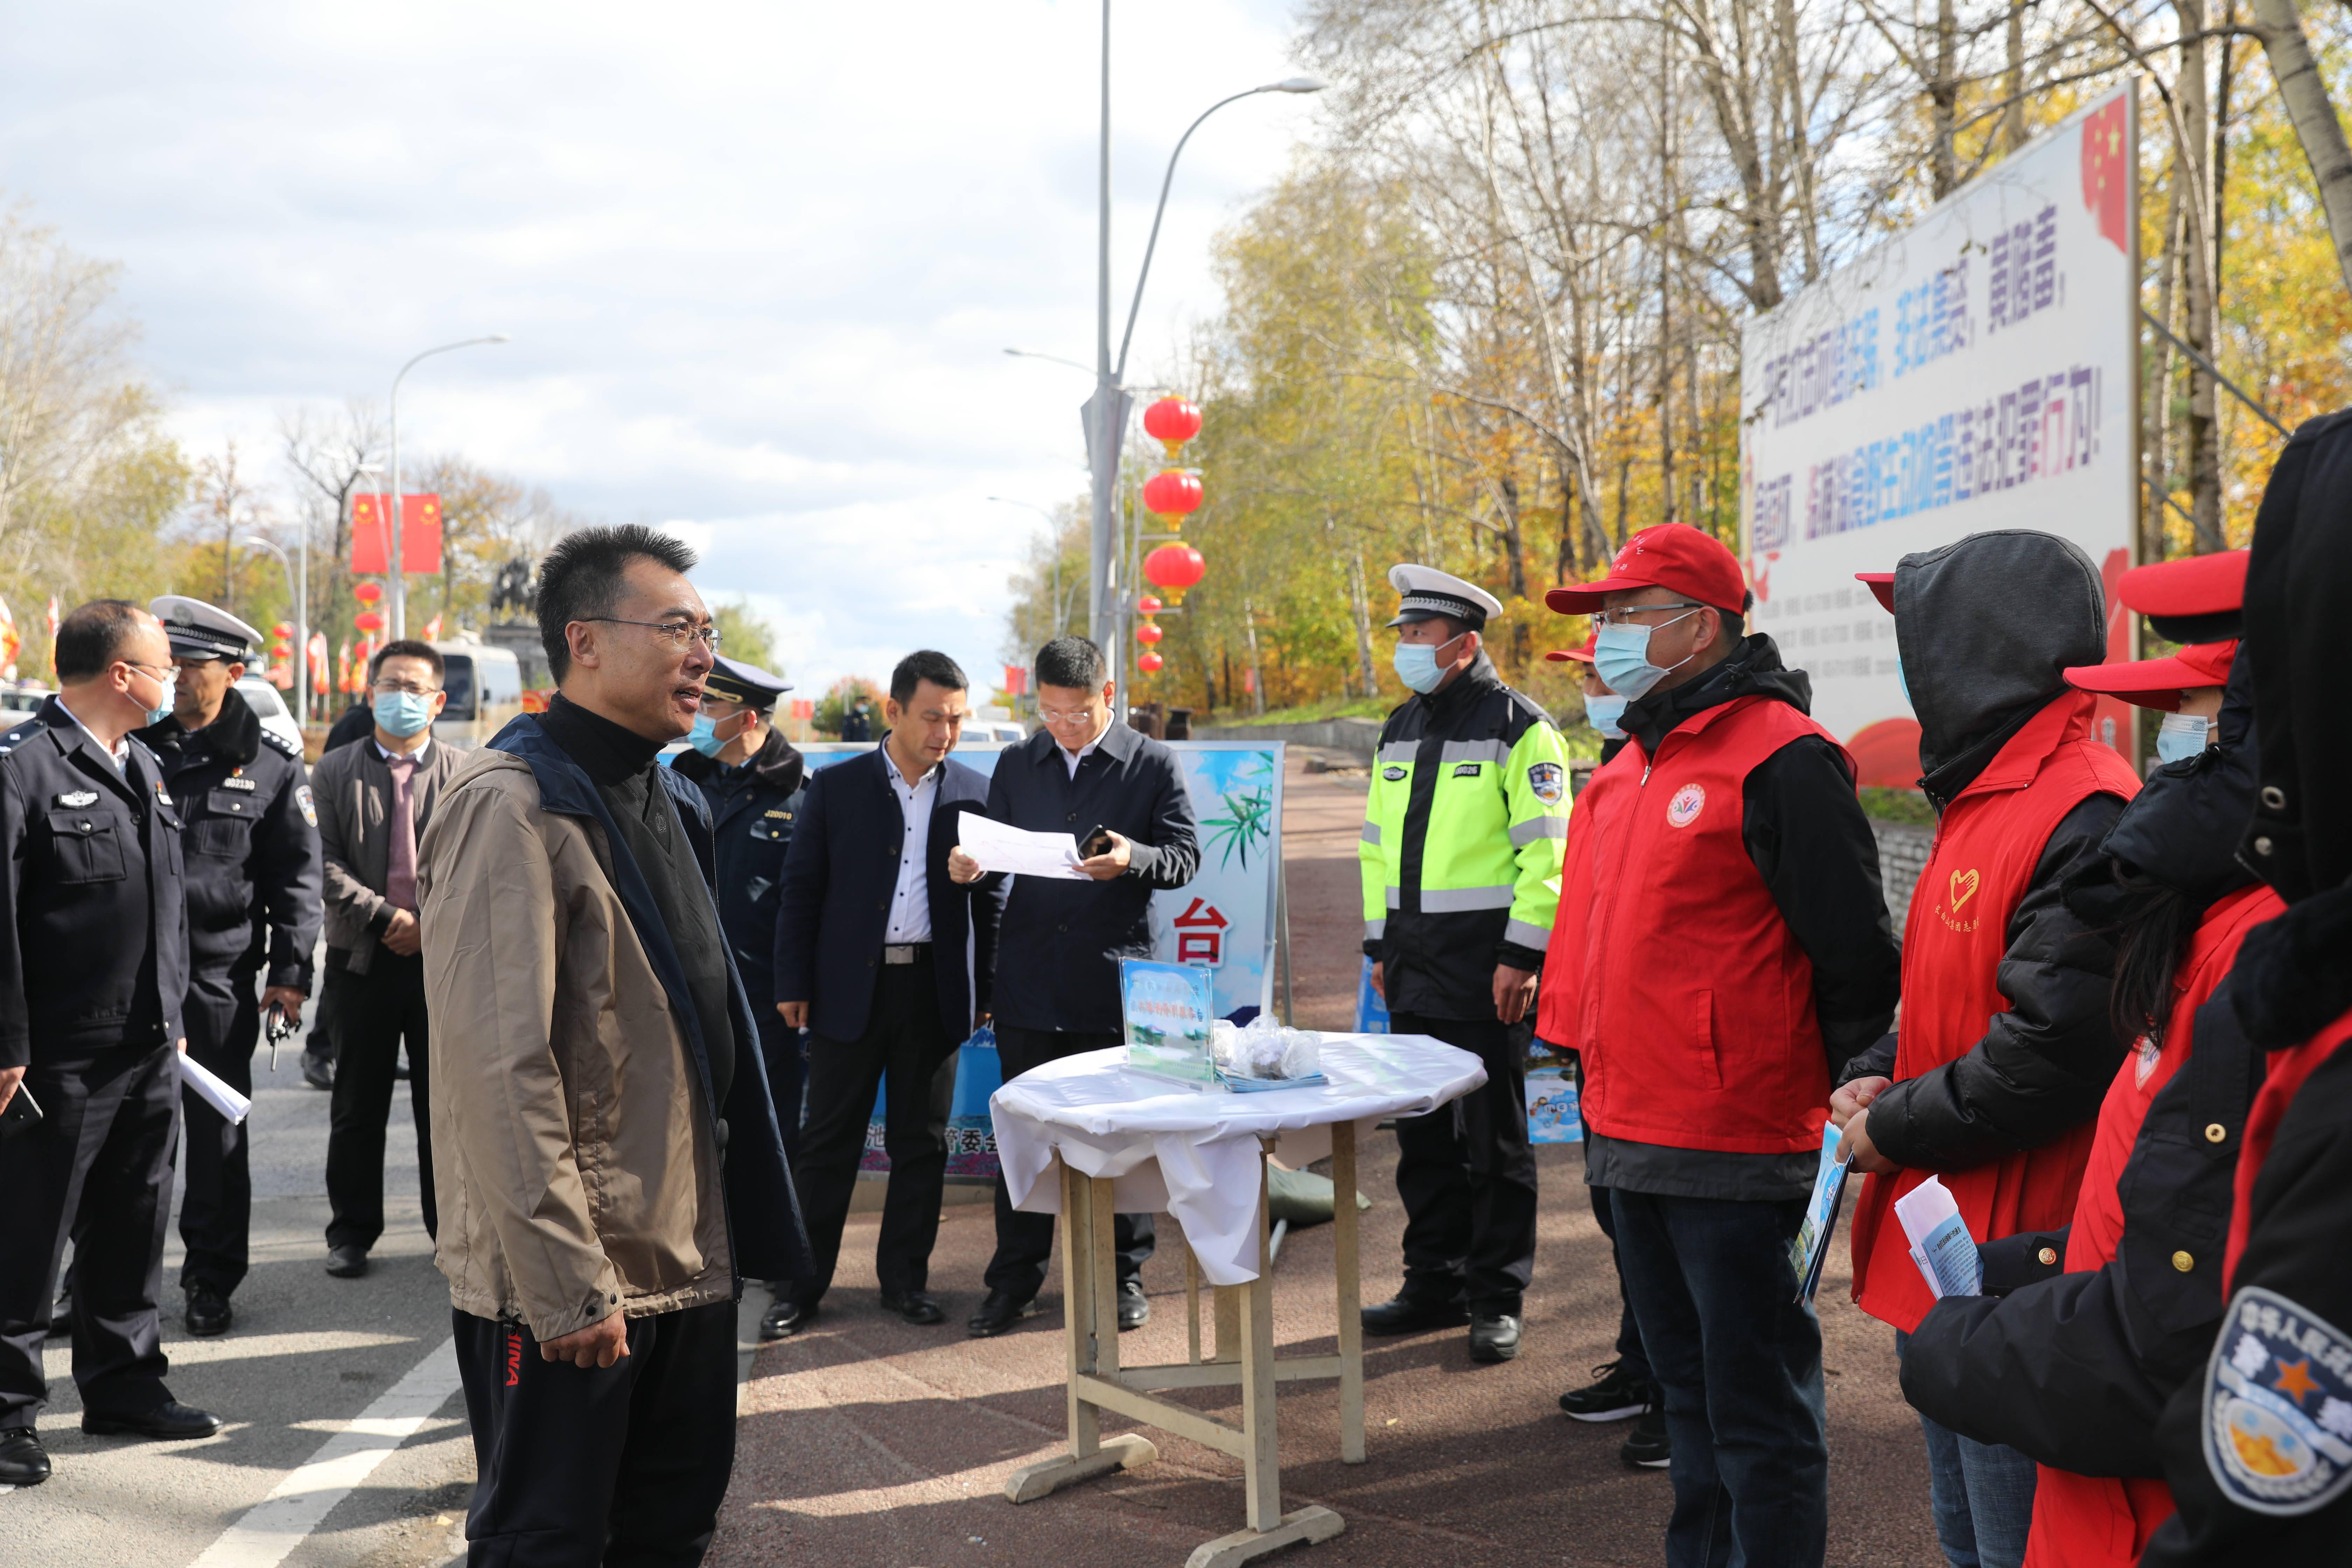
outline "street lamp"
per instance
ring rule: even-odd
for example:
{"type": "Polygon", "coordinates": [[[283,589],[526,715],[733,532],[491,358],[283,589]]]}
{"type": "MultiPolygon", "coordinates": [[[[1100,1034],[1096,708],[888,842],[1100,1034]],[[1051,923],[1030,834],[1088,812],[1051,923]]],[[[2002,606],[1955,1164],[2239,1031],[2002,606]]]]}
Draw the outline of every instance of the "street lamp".
{"type": "Polygon", "coordinates": [[[1199,115],[1176,143],[1168,165],[1117,359],[1111,351],[1110,0],[1103,0],[1101,100],[1098,153],[1098,239],[1097,389],[1082,411],[1087,432],[1092,495],[1089,629],[1093,641],[1108,649],[1117,647],[1121,605],[1117,603],[1118,542],[1115,500],[1120,447],[1131,402],[1121,384],[1127,356],[1179,156],[1193,132],[1211,115],[1236,100],[1270,92],[1303,94],[1324,90],[1329,84],[1314,77],[1299,76],[1250,89],[1218,100],[1199,115]]]}
{"type": "Polygon", "coordinates": [[[428,348],[409,360],[396,375],[392,385],[390,427],[392,495],[390,504],[391,522],[387,558],[390,578],[390,629],[393,639],[405,637],[404,606],[404,518],[398,430],[398,398],[401,383],[408,372],[425,358],[470,346],[509,342],[509,335],[499,332],[428,348]]]}
{"type": "Polygon", "coordinates": [[[307,629],[304,614],[307,579],[298,584],[294,565],[283,547],[262,535],[247,535],[237,541],[242,545],[265,550],[277,556],[286,575],[290,596],[293,601],[298,640],[295,660],[296,722],[299,729],[309,719],[303,701],[307,694],[307,629]]]}

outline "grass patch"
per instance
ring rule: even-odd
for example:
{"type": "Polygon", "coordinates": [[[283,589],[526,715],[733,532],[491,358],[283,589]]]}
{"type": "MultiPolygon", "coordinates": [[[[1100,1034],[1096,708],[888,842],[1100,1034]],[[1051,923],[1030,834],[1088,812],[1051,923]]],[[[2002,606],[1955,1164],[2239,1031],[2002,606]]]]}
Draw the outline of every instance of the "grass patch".
{"type": "Polygon", "coordinates": [[[1885,822],[1932,827],[1936,821],[1935,813],[1923,793],[1917,790],[1864,785],[1858,793],[1866,816],[1885,822]]]}

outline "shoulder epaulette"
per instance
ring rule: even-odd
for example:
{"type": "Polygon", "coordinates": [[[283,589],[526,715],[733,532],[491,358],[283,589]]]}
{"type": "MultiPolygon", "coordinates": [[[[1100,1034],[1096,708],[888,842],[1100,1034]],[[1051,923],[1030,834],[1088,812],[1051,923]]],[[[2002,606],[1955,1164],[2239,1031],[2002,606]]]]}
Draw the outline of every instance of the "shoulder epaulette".
{"type": "Polygon", "coordinates": [[[0,736],[0,756],[5,756],[46,727],[37,718],[22,723],[0,736]]]}
{"type": "Polygon", "coordinates": [[[1516,689],[1506,686],[1501,688],[1518,710],[1531,721],[1538,721],[1558,727],[1547,710],[1531,698],[1516,689]]]}
{"type": "Polygon", "coordinates": [[[291,745],[280,735],[267,727],[263,727],[258,731],[262,739],[278,750],[281,753],[299,760],[300,753],[299,748],[291,745]]]}

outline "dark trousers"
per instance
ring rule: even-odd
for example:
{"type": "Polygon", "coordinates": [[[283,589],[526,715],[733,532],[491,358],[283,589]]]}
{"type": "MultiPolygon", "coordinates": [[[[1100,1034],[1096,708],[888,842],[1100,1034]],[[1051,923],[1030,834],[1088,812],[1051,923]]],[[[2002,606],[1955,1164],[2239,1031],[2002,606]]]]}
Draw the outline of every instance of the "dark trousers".
{"type": "Polygon", "coordinates": [[[378,949],[365,974],[346,973],[342,1013],[337,1031],[338,1048],[326,1172],[331,1215],[325,1236],[330,1247],[350,1244],[371,1249],[383,1232],[383,1174],[387,1124],[395,1082],[394,1071],[405,1038],[410,1073],[409,1091],[419,1159],[422,1215],[428,1237],[437,1232],[429,1130],[428,1025],[421,954],[404,957],[378,949]]]}
{"type": "Polygon", "coordinates": [[[529,1329],[453,1310],[456,1351],[476,1450],[478,1477],[467,1518],[468,1568],[693,1568],[706,1554],[732,1469],[736,1417],[736,1308],[730,1300],[627,1321],[628,1354],[605,1370],[543,1361],[529,1329]]]}
{"type": "Polygon", "coordinates": [[[957,1046],[941,1021],[936,973],[927,947],[915,963],[877,966],[867,1027],[860,1038],[847,1042],[812,1035],[808,1060],[809,1119],[793,1173],[818,1271],[814,1278],[792,1283],[789,1298],[807,1307],[821,1300],[831,1283],[878,1086],[887,1078],[884,1142],[891,1164],[875,1257],[881,1291],[892,1295],[927,1288],[929,1261],[940,1222],[957,1046]]]}
{"type": "Polygon", "coordinates": [[[1622,1373],[1647,1382],[1652,1380],[1651,1367],[1643,1348],[1640,1333],[1625,1282],[1625,1272],[1622,1256],[1617,1247],[1614,1213],[1609,1187],[1589,1186],[1591,1206],[1601,1228],[1612,1243],[1612,1261],[1621,1291],[1621,1325],[1615,1346],[1622,1373]]]}
{"type": "Polygon", "coordinates": [[[1407,1299],[1465,1303],[1474,1313],[1518,1315],[1532,1276],[1537,1237],[1538,1177],[1528,1130],[1524,1080],[1533,1013],[1518,1024],[1393,1015],[1391,1033],[1425,1035],[1478,1056],[1488,1076],[1486,1086],[1426,1115],[1398,1119],[1397,1188],[1407,1220],[1402,1240],[1404,1279],[1400,1294],[1407,1299]]]}
{"type": "Polygon", "coordinates": [[[310,1029],[303,1047],[304,1056],[331,1062],[337,1057],[337,1037],[351,984],[356,977],[331,963],[318,973],[319,990],[310,1015],[310,1029]]]}
{"type": "Polygon", "coordinates": [[[1662,1390],[1670,1444],[1674,1504],[1665,1542],[1668,1568],[1710,1568],[1732,1563],[1818,1568],[1825,1553],[1827,1459],[1820,1327],[1811,1304],[1796,1300],[1799,1284],[1787,1253],[1801,1222],[1804,1201],[1749,1202],[1664,1196],[1613,1189],[1612,1194],[1623,1274],[1655,1381],[1662,1390]]]}
{"type": "MultiPolygon", "coordinates": [[[[184,1290],[202,1287],[227,1296],[247,1274],[251,1200],[247,1123],[230,1123],[193,1090],[183,1089],[187,1158],[179,1229],[186,1250],[180,1282],[184,1290]]],[[[198,976],[192,981],[183,1011],[189,1055],[247,1097],[252,1094],[252,1060],[261,1028],[252,971],[198,976]]]]}
{"type": "Polygon", "coordinates": [[[787,1025],[768,998],[772,995],[772,982],[768,976],[746,971],[743,975],[746,990],[751,998],[764,1066],[788,1163],[797,1160],[803,1138],[807,1046],[803,1032],[787,1025]]]}
{"type": "MultiPolygon", "coordinates": [[[[997,1246],[983,1279],[989,1289],[1004,1291],[1025,1302],[1042,1289],[1052,1250],[1055,1216],[1014,1210],[1001,1174],[994,1188],[997,1246]]],[[[996,1030],[1003,1079],[1007,1082],[1039,1066],[1072,1055],[1123,1044],[1118,1030],[1097,1033],[1030,1030],[1000,1026],[996,1030]]],[[[1117,1278],[1121,1286],[1136,1279],[1155,1248],[1156,1232],[1152,1215],[1116,1215],[1114,1235],[1117,1278]]]]}
{"type": "Polygon", "coordinates": [[[166,1401],[158,1306],[179,1120],[180,1085],[171,1047],[113,1049],[63,1063],[36,1056],[23,1081],[45,1113],[40,1124],[0,1142],[0,1429],[33,1426],[47,1394],[41,1357],[65,1245],[70,1237],[76,1252],[72,1306],[73,1372],[86,1410],[110,1415],[143,1414],[166,1401]]]}

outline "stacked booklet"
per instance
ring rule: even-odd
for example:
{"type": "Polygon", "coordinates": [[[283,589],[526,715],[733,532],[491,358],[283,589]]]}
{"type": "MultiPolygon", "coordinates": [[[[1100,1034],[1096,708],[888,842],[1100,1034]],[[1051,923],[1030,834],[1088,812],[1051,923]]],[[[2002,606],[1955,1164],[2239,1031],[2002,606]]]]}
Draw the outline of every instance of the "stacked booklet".
{"type": "Polygon", "coordinates": [[[1894,1208],[1910,1243],[1909,1253],[1935,1298],[1981,1294],[1982,1268],[1977,1245],[1958,1212],[1954,1198],[1936,1176],[1931,1175],[1911,1192],[1895,1200],[1894,1208]]]}

